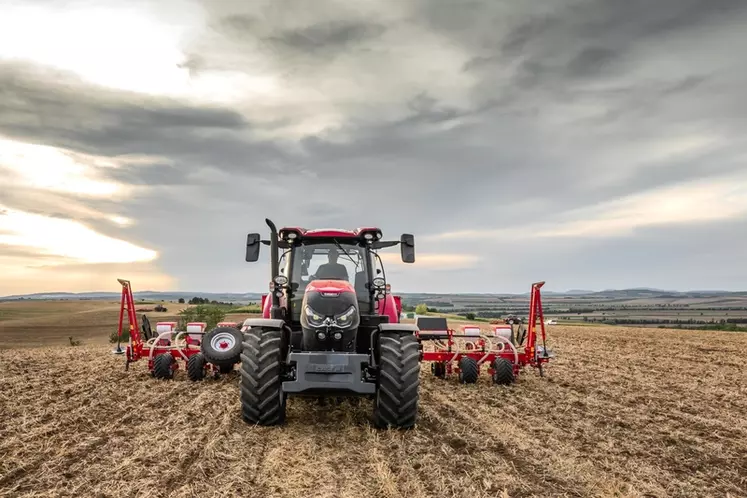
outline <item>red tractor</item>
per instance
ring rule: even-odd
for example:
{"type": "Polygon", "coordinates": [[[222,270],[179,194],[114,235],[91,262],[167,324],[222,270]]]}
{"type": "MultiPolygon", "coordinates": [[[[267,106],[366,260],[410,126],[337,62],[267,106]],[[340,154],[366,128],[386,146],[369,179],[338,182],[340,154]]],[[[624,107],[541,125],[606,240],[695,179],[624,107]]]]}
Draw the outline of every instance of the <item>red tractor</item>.
{"type": "Polygon", "coordinates": [[[240,367],[240,397],[243,418],[248,424],[275,425],[285,422],[287,396],[350,396],[367,397],[373,399],[373,420],[376,427],[410,428],[416,423],[419,395],[420,349],[416,326],[400,323],[401,300],[391,294],[378,250],[400,245],[402,262],[415,262],[414,236],[403,234],[399,241],[384,241],[379,228],[360,228],[355,230],[284,228],[278,231],[273,222],[267,219],[271,234],[270,240],[261,240],[259,233],[248,234],[245,261],[258,261],[261,243],[270,246],[271,276],[268,295],[263,298],[263,317],[246,319],[242,328],[244,335],[240,367]]]}

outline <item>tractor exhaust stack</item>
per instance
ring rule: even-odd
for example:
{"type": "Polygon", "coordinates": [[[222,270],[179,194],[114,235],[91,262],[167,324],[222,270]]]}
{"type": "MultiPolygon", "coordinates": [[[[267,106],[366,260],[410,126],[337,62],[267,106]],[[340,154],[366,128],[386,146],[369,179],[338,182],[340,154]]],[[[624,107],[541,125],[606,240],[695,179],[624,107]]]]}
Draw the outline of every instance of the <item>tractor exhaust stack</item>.
{"type": "MultiPolygon", "coordinates": [[[[276,226],[270,219],[266,218],[266,223],[270,229],[271,233],[270,241],[271,271],[271,281],[275,282],[275,278],[279,275],[278,233],[276,226]]],[[[281,318],[280,299],[276,292],[272,292],[272,305],[270,314],[273,319],[281,318]]]]}

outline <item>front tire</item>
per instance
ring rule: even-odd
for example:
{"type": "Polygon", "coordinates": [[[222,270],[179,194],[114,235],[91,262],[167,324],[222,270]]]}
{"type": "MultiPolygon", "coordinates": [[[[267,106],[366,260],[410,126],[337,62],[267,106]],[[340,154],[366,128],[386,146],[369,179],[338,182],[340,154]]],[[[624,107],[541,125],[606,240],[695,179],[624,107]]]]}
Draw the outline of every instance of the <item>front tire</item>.
{"type": "Polygon", "coordinates": [[[241,376],[240,387],[240,397],[243,421],[264,426],[280,425],[285,422],[286,402],[286,397],[282,389],[282,366],[281,362],[283,357],[282,336],[282,331],[274,329],[253,328],[245,332],[242,347],[240,371],[241,376]]]}
{"type": "Polygon", "coordinates": [[[373,417],[374,425],[378,428],[390,428],[409,429],[415,425],[418,412],[419,390],[419,378],[420,368],[418,342],[414,335],[407,333],[399,335],[382,334],[379,339],[379,373],[378,386],[374,402],[374,413],[373,417]]]}

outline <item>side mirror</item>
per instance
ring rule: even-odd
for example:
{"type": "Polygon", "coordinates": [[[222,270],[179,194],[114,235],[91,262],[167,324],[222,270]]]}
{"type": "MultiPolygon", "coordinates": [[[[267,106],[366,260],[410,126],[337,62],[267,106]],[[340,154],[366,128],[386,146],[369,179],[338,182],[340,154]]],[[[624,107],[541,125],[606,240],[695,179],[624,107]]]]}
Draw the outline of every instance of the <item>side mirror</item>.
{"type": "Polygon", "coordinates": [[[414,236],[411,234],[402,234],[400,241],[401,249],[401,257],[403,262],[408,263],[414,263],[415,259],[414,236]]]}
{"type": "Polygon", "coordinates": [[[247,237],[246,254],[245,258],[247,262],[255,262],[259,259],[260,247],[260,233],[250,233],[247,237]]]}

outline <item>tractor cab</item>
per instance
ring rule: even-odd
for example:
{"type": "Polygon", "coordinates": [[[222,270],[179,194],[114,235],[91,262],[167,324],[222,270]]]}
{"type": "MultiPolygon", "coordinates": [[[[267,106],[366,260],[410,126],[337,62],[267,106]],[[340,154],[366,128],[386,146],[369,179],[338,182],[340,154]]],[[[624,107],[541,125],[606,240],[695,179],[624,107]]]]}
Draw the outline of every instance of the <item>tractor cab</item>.
{"type": "MultiPolygon", "coordinates": [[[[399,241],[382,241],[380,228],[359,228],[355,230],[283,228],[277,232],[277,238],[262,242],[268,245],[277,244],[279,256],[270,281],[270,293],[262,298],[263,318],[282,318],[293,329],[299,329],[303,316],[303,302],[310,287],[314,289],[328,287],[344,290],[355,295],[356,313],[362,316],[395,323],[399,322],[401,310],[401,299],[389,292],[382,261],[376,250],[401,244],[402,262],[414,262],[414,238],[406,233],[399,241]]],[[[247,245],[247,261],[257,261],[259,252],[260,234],[249,234],[247,245]]],[[[276,254],[271,249],[271,257],[276,254]]]]}

